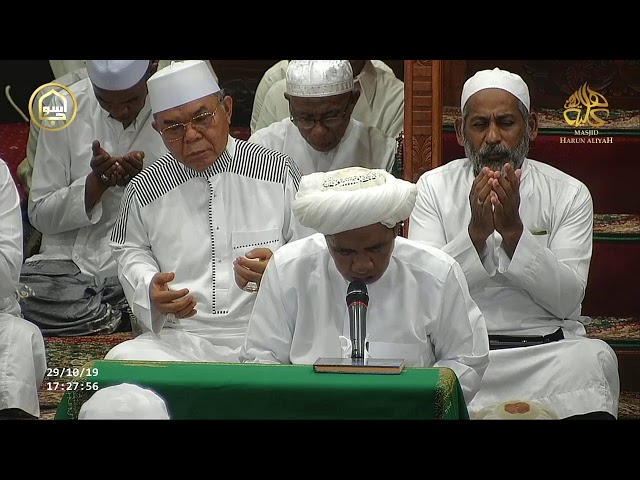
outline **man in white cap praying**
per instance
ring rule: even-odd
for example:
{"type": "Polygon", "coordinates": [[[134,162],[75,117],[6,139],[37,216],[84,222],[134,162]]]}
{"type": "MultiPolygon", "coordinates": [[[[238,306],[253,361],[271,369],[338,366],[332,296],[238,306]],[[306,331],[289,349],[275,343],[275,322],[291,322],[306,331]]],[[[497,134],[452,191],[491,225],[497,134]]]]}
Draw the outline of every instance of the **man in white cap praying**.
{"type": "Polygon", "coordinates": [[[349,345],[344,349],[344,340],[350,338],[350,324],[345,297],[351,282],[361,281],[366,284],[369,297],[366,325],[368,354],[371,358],[404,358],[406,366],[451,368],[457,374],[467,403],[475,395],[488,361],[488,339],[483,316],[469,294],[463,270],[450,256],[437,249],[397,236],[398,224],[408,218],[414,205],[416,194],[416,184],[396,178],[385,170],[351,167],[324,173],[320,172],[304,176],[292,209],[300,222],[318,233],[287,245],[275,252],[265,272],[248,328],[241,358],[244,362],[293,364],[312,364],[321,357],[340,357],[349,353],[349,345]]]}
{"type": "Polygon", "coordinates": [[[351,116],[362,92],[354,87],[353,73],[350,60],[290,60],[286,74],[286,91],[284,95],[289,103],[290,116],[257,131],[249,137],[249,141],[286,154],[292,157],[304,175],[317,172],[324,172],[354,166],[385,169],[390,172],[394,170],[397,141],[376,128],[362,123],[351,116]]]}
{"type": "Polygon", "coordinates": [[[464,83],[461,100],[461,117],[454,122],[458,141],[464,148],[466,156],[426,172],[418,180],[418,198],[409,222],[408,238],[442,249],[462,264],[472,296],[485,316],[491,345],[490,361],[479,392],[469,406],[471,414],[515,398],[545,405],[560,418],[616,418],[618,413],[619,381],[616,354],[604,341],[587,338],[584,325],[588,318],[581,315],[581,306],[585,293],[592,250],[593,203],[589,190],[582,182],[547,164],[527,158],[530,141],[535,140],[538,130],[537,114],[531,110],[529,90],[522,78],[516,74],[497,68],[478,72],[464,83]]]}
{"type": "Polygon", "coordinates": [[[121,210],[111,236],[111,247],[119,265],[119,280],[144,333],[113,348],[105,358],[119,360],[237,362],[248,320],[264,270],[273,252],[288,242],[312,232],[300,225],[292,214],[291,205],[299,185],[300,172],[289,156],[229,136],[233,99],[224,94],[204,61],[184,61],[174,63],[157,72],[147,81],[155,129],[170,151],[127,185],[121,210]]]}
{"type": "Polygon", "coordinates": [[[68,87],[76,102],[64,92],[69,104],[77,104],[76,117],[60,130],[42,130],[39,135],[28,201],[28,214],[31,225],[43,235],[38,253],[27,258],[22,268],[19,296],[24,317],[38,325],[45,336],[74,336],[113,332],[120,329],[130,329],[127,302],[117,277],[117,266],[109,245],[109,234],[114,224],[125,186],[149,163],[166,153],[166,147],[153,128],[150,104],[147,93],[146,80],[157,70],[157,60],[87,60],[87,77],[68,87]]]}
{"type": "MultiPolygon", "coordinates": [[[[395,139],[404,128],[404,83],[396,76],[391,68],[381,60],[349,60],[352,68],[354,81],[354,90],[360,91],[360,95],[354,103],[352,117],[365,125],[374,127],[381,131],[388,136],[395,139]]],[[[252,134],[261,129],[291,116],[290,104],[284,94],[288,91],[286,77],[274,82],[261,99],[261,93],[257,88],[254,106],[258,106],[259,112],[252,111],[251,130],[252,134]]]]}
{"type": "Polygon", "coordinates": [[[15,292],[19,277],[22,260],[23,237],[22,220],[18,190],[6,163],[0,158],[0,419],[36,419],[40,414],[38,391],[44,378],[47,365],[43,336],[38,327],[23,318],[15,292]]]}

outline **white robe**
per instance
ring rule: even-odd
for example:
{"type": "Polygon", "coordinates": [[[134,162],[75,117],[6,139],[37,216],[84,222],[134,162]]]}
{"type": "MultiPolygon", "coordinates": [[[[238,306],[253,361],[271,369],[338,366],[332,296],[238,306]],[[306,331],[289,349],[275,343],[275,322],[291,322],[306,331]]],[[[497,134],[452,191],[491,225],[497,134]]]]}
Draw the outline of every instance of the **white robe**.
{"type": "Polygon", "coordinates": [[[109,246],[109,235],[119,209],[124,187],[110,187],[88,213],[85,208],[85,184],[87,175],[91,172],[92,140],[99,140],[102,148],[114,156],[120,156],[134,150],[145,151],[144,167],[168,152],[160,136],[152,127],[152,118],[148,95],[144,106],[133,123],[125,131],[122,124],[109,116],[108,112],[101,108],[95,96],[89,79],[85,78],[73,84],[70,88],[77,100],[77,113],[75,118],[65,129],[58,131],[41,130],[39,134],[28,204],[29,219],[32,226],[42,233],[40,253],[26,260],[33,261],[44,259],[72,259],[83,273],[103,278],[117,275],[117,268],[109,246]]]}
{"type": "Polygon", "coordinates": [[[239,289],[234,279],[233,260],[255,248],[268,248],[274,251],[291,240],[310,234],[310,230],[301,226],[292,215],[291,204],[299,185],[300,173],[289,157],[228,136],[227,148],[216,162],[202,173],[187,168],[169,155],[159,160],[132,180],[126,190],[122,210],[112,234],[111,245],[119,266],[119,277],[129,304],[146,333],[115,347],[106,357],[114,359],[214,361],[236,362],[256,294],[239,289]],[[196,300],[197,315],[167,323],[167,315],[161,313],[150,303],[149,286],[154,273],[161,272],[175,272],[175,279],[168,288],[178,290],[186,287],[196,300]]]}
{"type": "Polygon", "coordinates": [[[374,127],[366,126],[352,117],[344,135],[339,144],[329,152],[321,152],[314,149],[304,138],[290,119],[286,117],[283,121],[273,123],[251,135],[248,141],[288,155],[295,161],[303,175],[318,172],[325,172],[353,166],[359,166],[374,169],[383,169],[391,172],[394,165],[397,146],[396,140],[385,135],[374,127]]]}
{"type": "Polygon", "coordinates": [[[472,296],[484,314],[489,334],[514,335],[547,335],[562,327],[566,340],[543,345],[490,351],[490,364],[483,379],[482,388],[470,406],[471,413],[489,405],[512,399],[524,399],[549,405],[561,418],[596,411],[606,411],[617,417],[619,389],[616,354],[604,341],[587,338],[583,323],[590,319],[581,315],[581,303],[584,297],[592,249],[593,204],[589,191],[583,183],[551,166],[528,158],[523,164],[520,188],[520,215],[525,228],[511,260],[501,247],[502,237],[495,231],[489,238],[480,259],[467,232],[470,219],[469,194],[474,177],[470,160],[458,159],[423,174],[418,181],[418,197],[410,219],[408,237],[442,249],[458,260],[464,270],[472,296]]]}
{"type": "MultiPolygon", "coordinates": [[[[480,311],[469,295],[463,272],[453,259],[439,250],[397,237],[389,266],[381,278],[368,286],[369,300],[366,323],[370,357],[375,358],[404,358],[407,366],[430,367],[449,367],[457,374],[467,403],[476,392],[488,361],[488,343],[485,323],[480,311]]],[[[247,332],[246,341],[241,354],[241,361],[248,362],[298,364],[312,364],[320,357],[342,357],[340,336],[350,338],[350,325],[345,300],[348,282],[338,271],[328,250],[324,235],[316,235],[288,244],[274,254],[263,277],[247,332]]]]}
{"type": "Polygon", "coordinates": [[[36,417],[40,415],[38,390],[44,378],[46,367],[46,357],[43,337],[37,326],[21,317],[20,307],[15,296],[22,262],[23,237],[21,212],[18,192],[14,181],[5,162],[0,159],[0,410],[11,408],[18,408],[36,417]]]}
{"type": "MultiPolygon", "coordinates": [[[[372,61],[367,60],[355,86],[361,90],[361,94],[352,113],[352,117],[366,125],[373,126],[387,135],[395,139],[404,128],[404,83],[395,76],[393,72],[376,67],[372,61]]],[[[261,112],[252,133],[261,129],[273,123],[289,117],[290,115],[288,102],[284,96],[286,89],[286,79],[282,79],[273,84],[265,96],[261,112]]]]}

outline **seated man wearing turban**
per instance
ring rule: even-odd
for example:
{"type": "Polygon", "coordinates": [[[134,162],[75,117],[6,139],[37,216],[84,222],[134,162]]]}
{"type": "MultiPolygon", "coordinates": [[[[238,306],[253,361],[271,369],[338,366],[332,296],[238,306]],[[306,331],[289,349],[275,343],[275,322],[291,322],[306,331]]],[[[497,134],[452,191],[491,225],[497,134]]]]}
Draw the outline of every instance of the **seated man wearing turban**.
{"type": "Polygon", "coordinates": [[[70,95],[63,91],[68,104],[77,105],[75,118],[62,129],[42,129],[38,135],[28,200],[29,223],[42,234],[39,252],[26,259],[21,271],[19,298],[24,317],[36,324],[46,336],[74,336],[113,332],[122,328],[129,328],[129,308],[117,277],[117,266],[109,245],[109,234],[115,222],[125,187],[145,166],[166,153],[166,147],[153,129],[150,105],[147,96],[146,80],[157,70],[158,60],[87,60],[87,76],[69,86],[70,95]]]}
{"type": "Polygon", "coordinates": [[[349,337],[350,325],[345,297],[350,282],[361,281],[367,285],[369,300],[366,326],[369,357],[374,358],[402,358],[407,366],[449,367],[457,374],[467,403],[474,397],[488,361],[488,340],[483,316],[469,295],[463,271],[450,256],[439,250],[397,236],[398,224],[409,217],[416,198],[416,184],[396,178],[384,170],[353,167],[332,172],[311,174],[303,177],[293,208],[301,224],[319,233],[281,247],[275,252],[264,274],[249,324],[241,358],[242,362],[296,364],[312,364],[322,357],[342,357],[344,349],[342,340],[349,337]]]}
{"type": "Polygon", "coordinates": [[[303,175],[355,166],[393,171],[397,144],[396,140],[374,127],[363,124],[351,116],[362,91],[355,89],[352,67],[348,60],[290,60],[286,75],[286,91],[284,95],[289,102],[290,116],[257,131],[249,137],[249,141],[288,155],[295,161],[303,175]]]}
{"type": "Polygon", "coordinates": [[[454,122],[458,141],[464,147],[467,158],[458,159],[424,173],[418,181],[418,196],[409,223],[409,238],[441,249],[455,258],[463,268],[473,298],[484,314],[490,338],[490,361],[479,392],[469,406],[470,414],[516,399],[544,405],[561,418],[616,418],[618,410],[619,383],[616,354],[604,341],[586,338],[584,323],[590,320],[581,315],[581,303],[584,298],[592,249],[593,204],[589,190],[582,182],[549,165],[527,158],[530,141],[535,139],[538,130],[537,115],[531,111],[528,86],[518,75],[497,68],[478,72],[464,83],[461,100],[462,117],[454,122]]]}

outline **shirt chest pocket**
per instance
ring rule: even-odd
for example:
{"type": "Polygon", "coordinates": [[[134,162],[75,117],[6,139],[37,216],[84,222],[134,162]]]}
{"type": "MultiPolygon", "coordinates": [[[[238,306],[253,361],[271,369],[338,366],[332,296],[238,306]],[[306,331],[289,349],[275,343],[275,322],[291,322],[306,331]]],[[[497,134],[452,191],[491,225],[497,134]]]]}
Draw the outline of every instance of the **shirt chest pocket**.
{"type": "Polygon", "coordinates": [[[538,243],[544,248],[548,248],[550,235],[548,230],[543,228],[537,228],[535,229],[530,229],[530,231],[538,243]]]}
{"type": "Polygon", "coordinates": [[[276,228],[256,231],[234,231],[232,234],[232,241],[234,257],[243,256],[250,251],[259,248],[264,248],[269,249],[273,252],[282,244],[280,230],[276,228]]]}

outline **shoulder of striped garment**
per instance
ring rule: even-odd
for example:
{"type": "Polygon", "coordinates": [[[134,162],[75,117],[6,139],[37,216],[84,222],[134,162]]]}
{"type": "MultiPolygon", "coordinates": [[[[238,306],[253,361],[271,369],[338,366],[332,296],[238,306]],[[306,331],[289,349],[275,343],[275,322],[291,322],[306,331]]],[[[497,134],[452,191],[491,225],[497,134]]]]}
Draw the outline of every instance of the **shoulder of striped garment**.
{"type": "Polygon", "coordinates": [[[235,156],[232,161],[226,151],[209,169],[199,172],[186,168],[174,158],[172,154],[168,153],[141,171],[133,180],[125,193],[125,197],[137,196],[141,206],[151,203],[175,188],[195,177],[207,177],[226,172],[258,180],[282,184],[286,182],[287,176],[290,176],[297,190],[301,176],[299,170],[290,157],[286,155],[261,146],[240,140],[236,140],[235,156]]]}
{"type": "Polygon", "coordinates": [[[265,181],[283,184],[286,182],[287,176],[291,176],[296,187],[296,189],[299,184],[301,173],[290,156],[244,140],[235,139],[235,156],[229,168],[229,171],[241,175],[265,181]]]}

